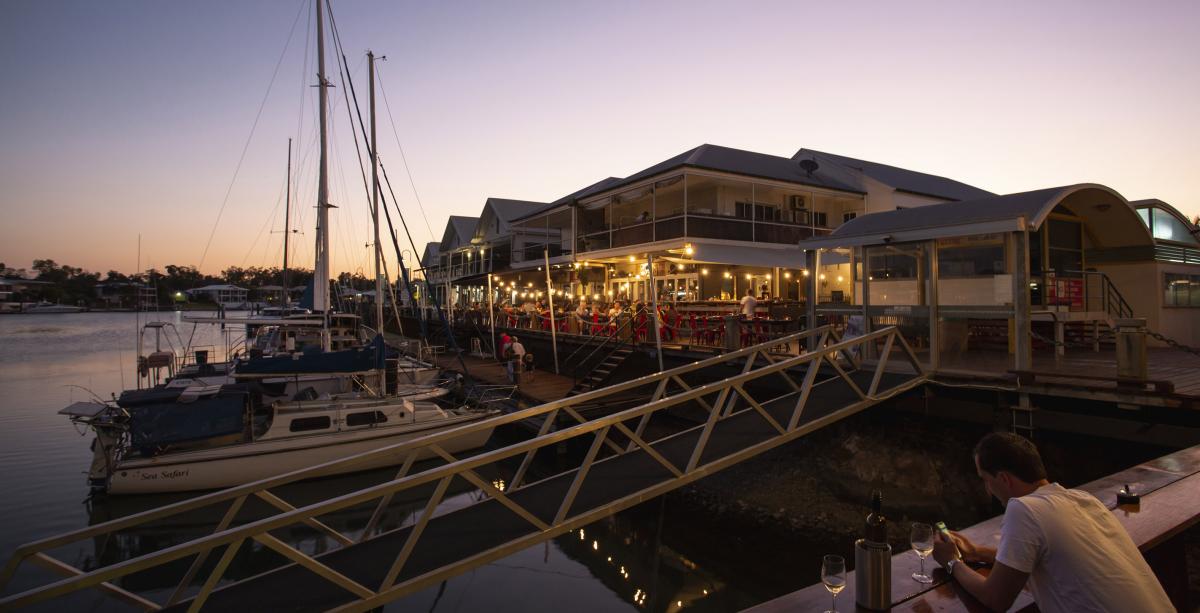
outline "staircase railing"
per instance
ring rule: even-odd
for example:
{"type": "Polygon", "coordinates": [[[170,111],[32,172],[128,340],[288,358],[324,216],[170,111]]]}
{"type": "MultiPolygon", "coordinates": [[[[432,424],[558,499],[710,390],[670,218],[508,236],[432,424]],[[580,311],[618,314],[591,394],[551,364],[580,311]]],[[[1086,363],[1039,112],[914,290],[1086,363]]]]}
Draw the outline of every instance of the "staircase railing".
{"type": "MultiPolygon", "coordinates": [[[[1128,318],[1133,316],[1133,310],[1107,274],[1097,271],[1087,271],[1065,270],[1063,274],[1082,277],[1082,284],[1083,296],[1078,296],[1085,311],[1102,311],[1109,315],[1109,319],[1128,318]]],[[[1069,305],[1076,297],[1071,287],[1068,283],[1068,294],[1059,298],[1066,298],[1069,305]]]]}
{"type": "MultiPolygon", "coordinates": [[[[605,330],[593,335],[563,360],[563,364],[571,364],[574,357],[582,350],[588,347],[593,347],[585,356],[576,362],[570,373],[574,384],[578,384],[587,366],[598,351],[604,349],[612,342],[612,346],[598,362],[602,362],[623,346],[636,347],[632,330],[638,316],[648,312],[645,308],[641,308],[620,322],[616,328],[612,329],[609,323],[603,324],[605,330]],[[598,338],[600,342],[595,342],[598,338]],[[630,333],[626,334],[627,329],[630,333]]],[[[597,324],[588,323],[589,326],[597,324]]]]}

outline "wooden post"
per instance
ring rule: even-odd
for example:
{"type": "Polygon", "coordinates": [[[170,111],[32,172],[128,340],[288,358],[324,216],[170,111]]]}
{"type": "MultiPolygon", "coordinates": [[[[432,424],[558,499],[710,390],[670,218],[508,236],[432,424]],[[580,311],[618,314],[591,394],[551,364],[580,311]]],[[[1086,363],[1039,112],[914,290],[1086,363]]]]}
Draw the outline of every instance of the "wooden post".
{"type": "MultiPolygon", "coordinates": [[[[819,262],[819,253],[814,250],[805,250],[805,265],[808,272],[806,279],[806,289],[807,293],[806,302],[806,329],[810,330],[817,327],[817,280],[818,276],[817,269],[819,262]]],[[[815,351],[818,338],[814,335],[807,338],[808,351],[815,351]]]]}
{"type": "Polygon", "coordinates": [[[1032,366],[1031,325],[1029,279],[1030,274],[1029,243],[1029,233],[1026,221],[1022,216],[1019,220],[1022,229],[1011,234],[1012,248],[1009,259],[1011,264],[1013,289],[1012,294],[1014,317],[1014,369],[1019,370],[1030,370],[1032,366]]]}
{"type": "Polygon", "coordinates": [[[548,253],[548,242],[544,246],[544,261],[549,312],[550,327],[552,339],[552,346],[555,374],[559,374],[559,362],[558,357],[556,328],[554,318],[554,312],[553,291],[548,253]]]}

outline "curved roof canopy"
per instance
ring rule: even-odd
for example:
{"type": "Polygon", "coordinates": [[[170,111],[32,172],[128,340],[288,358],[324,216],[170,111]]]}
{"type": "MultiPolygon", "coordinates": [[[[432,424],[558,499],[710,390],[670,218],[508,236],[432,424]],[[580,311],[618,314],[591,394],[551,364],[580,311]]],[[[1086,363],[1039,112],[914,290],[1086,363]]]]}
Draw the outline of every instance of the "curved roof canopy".
{"type": "Polygon", "coordinates": [[[930,205],[860,216],[844,224],[826,238],[801,241],[800,246],[811,249],[913,241],[966,235],[1039,229],[1053,210],[1063,210],[1083,219],[1086,232],[1094,247],[1112,248],[1117,247],[1153,246],[1153,239],[1129,202],[1113,189],[1098,184],[1078,184],[964,201],[930,205]]]}

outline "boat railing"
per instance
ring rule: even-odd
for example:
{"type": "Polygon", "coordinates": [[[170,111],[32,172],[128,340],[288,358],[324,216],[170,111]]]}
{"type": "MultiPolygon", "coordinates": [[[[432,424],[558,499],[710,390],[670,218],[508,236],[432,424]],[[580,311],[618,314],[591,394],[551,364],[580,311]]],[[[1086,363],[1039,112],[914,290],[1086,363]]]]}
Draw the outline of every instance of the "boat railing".
{"type": "Polygon", "coordinates": [[[823,326],[775,340],[515,412],[499,415],[422,437],[212,493],[21,545],[0,571],[0,589],[6,587],[23,561],[29,560],[63,574],[66,578],[0,599],[0,609],[26,606],[93,586],[148,610],[173,605],[190,596],[192,610],[200,609],[246,541],[257,541],[359,597],[355,607],[371,608],[463,570],[463,565],[486,562],[515,547],[526,547],[527,536],[498,549],[396,583],[411,552],[454,479],[464,479],[538,528],[536,538],[549,538],[706,475],[761,449],[755,448],[716,460],[704,455],[709,437],[718,422],[751,410],[759,413],[779,436],[758,446],[769,448],[920,384],[926,377],[919,361],[895,326],[843,340],[831,326],[823,326]],[[401,492],[418,493],[423,486],[436,486],[381,585],[369,589],[271,535],[281,527],[304,523],[346,546],[372,538],[388,504],[401,492]],[[56,548],[90,539],[100,542],[117,532],[225,502],[227,510],[209,535],[99,568],[80,569],[47,554],[56,548]],[[569,514],[579,488],[602,447],[616,454],[642,450],[676,475],[674,481],[608,504],[604,509],[569,514]],[[531,485],[524,482],[537,451],[572,439],[583,439],[591,447],[553,520],[541,520],[508,496],[511,491],[531,485]],[[404,460],[393,480],[297,508],[271,492],[291,482],[349,470],[386,456],[404,460]],[[644,439],[651,416],[684,404],[703,407],[709,415],[685,465],[669,462],[644,439]],[[461,459],[444,450],[446,441],[532,418],[543,423],[536,438],[461,459]],[[193,561],[164,605],[111,583],[126,576],[187,558],[193,561]],[[853,392],[844,410],[800,423],[810,392],[830,379],[817,380],[819,372],[831,372],[853,392]],[[784,396],[796,399],[787,420],[776,420],[753,395],[764,393],[749,383],[767,377],[781,377],[790,389],[784,396]],[[376,505],[371,519],[357,536],[339,532],[317,519],[329,513],[361,504],[376,505]],[[655,391],[638,406],[588,421],[576,408],[604,402],[610,396],[650,387],[655,391]],[[234,526],[234,520],[249,497],[257,497],[281,511],[277,515],[234,526]],[[520,462],[511,483],[502,492],[479,474],[479,467],[520,462]],[[706,384],[702,375],[684,379],[691,372],[743,361],[739,374],[706,384]],[[901,383],[882,384],[893,351],[909,364],[901,383]],[[857,382],[849,374],[864,368],[858,357],[866,347],[883,345],[879,360],[857,382]],[[813,348],[798,356],[781,359],[769,353],[770,347],[785,340],[813,348]],[[445,464],[409,474],[422,454],[443,458],[445,464]],[[560,414],[579,423],[550,432],[560,414]],[[216,565],[206,565],[209,554],[222,551],[216,565]],[[198,590],[192,585],[203,569],[207,573],[198,590]]]}
{"type": "Polygon", "coordinates": [[[476,407],[487,408],[492,404],[503,402],[512,399],[516,392],[518,386],[512,385],[474,385],[467,390],[465,399],[467,404],[476,407]]]}

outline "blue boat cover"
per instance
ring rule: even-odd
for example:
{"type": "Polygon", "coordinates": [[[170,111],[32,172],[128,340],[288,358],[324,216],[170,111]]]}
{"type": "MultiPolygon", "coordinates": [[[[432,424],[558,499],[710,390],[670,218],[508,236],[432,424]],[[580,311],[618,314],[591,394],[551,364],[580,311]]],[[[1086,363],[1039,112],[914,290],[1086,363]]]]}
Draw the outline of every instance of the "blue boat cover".
{"type": "Polygon", "coordinates": [[[186,404],[173,402],[138,406],[128,409],[130,416],[131,446],[145,456],[153,455],[167,445],[199,440],[244,432],[248,393],[222,393],[186,404]]]}
{"type": "Polygon", "coordinates": [[[353,349],[325,352],[318,352],[253,358],[238,362],[234,370],[235,378],[239,375],[328,374],[356,373],[385,368],[386,348],[382,335],[377,335],[368,345],[353,349]]]}

